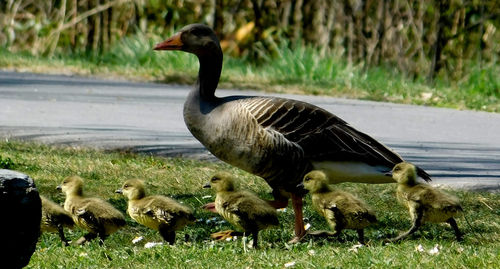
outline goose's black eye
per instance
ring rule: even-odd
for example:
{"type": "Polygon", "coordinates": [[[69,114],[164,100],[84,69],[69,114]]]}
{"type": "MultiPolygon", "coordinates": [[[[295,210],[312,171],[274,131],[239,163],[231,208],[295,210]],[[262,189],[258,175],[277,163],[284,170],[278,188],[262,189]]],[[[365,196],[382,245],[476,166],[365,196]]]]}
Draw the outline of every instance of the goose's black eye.
{"type": "Polygon", "coordinates": [[[125,183],[124,188],[128,188],[129,186],[130,185],[126,184],[125,183]]]}
{"type": "Polygon", "coordinates": [[[213,182],[217,181],[220,179],[217,177],[212,177],[211,180],[213,182]]]}
{"type": "Polygon", "coordinates": [[[310,177],[306,177],[305,180],[306,182],[311,180],[311,178],[310,177]]]}
{"type": "Polygon", "coordinates": [[[394,172],[400,171],[402,169],[399,167],[395,167],[394,170],[394,172]]]}

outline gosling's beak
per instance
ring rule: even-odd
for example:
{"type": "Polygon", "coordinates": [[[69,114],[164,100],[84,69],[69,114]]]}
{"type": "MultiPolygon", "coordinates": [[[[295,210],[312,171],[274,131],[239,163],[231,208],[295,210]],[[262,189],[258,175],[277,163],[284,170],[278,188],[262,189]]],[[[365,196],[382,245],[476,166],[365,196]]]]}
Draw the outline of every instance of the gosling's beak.
{"type": "Polygon", "coordinates": [[[305,187],[303,183],[303,182],[300,183],[295,186],[300,190],[298,191],[300,192],[296,193],[302,196],[306,195],[309,191],[310,190],[305,189],[305,187]]]}
{"type": "Polygon", "coordinates": [[[392,175],[392,171],[389,171],[384,174],[386,176],[392,177],[393,173],[392,175]]]}
{"type": "Polygon", "coordinates": [[[115,193],[122,194],[123,194],[123,192],[121,188],[119,190],[118,188],[115,192],[115,193]]]}
{"type": "Polygon", "coordinates": [[[62,188],[59,184],[56,188],[58,190],[62,190],[62,188]]]}
{"type": "Polygon", "coordinates": [[[211,187],[210,183],[206,183],[203,187],[204,188],[211,188],[211,187]]]}
{"type": "Polygon", "coordinates": [[[171,37],[164,41],[155,45],[154,50],[181,50],[184,44],[182,43],[181,36],[182,33],[180,32],[178,33],[177,33],[171,37]]]}

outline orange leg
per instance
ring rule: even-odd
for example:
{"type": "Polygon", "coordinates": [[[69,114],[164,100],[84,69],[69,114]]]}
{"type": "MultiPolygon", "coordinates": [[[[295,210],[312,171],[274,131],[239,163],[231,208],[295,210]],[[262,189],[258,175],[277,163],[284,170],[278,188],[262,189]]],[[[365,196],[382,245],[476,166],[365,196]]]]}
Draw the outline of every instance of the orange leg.
{"type": "Polygon", "coordinates": [[[298,195],[294,194],[292,194],[292,205],[294,210],[295,220],[295,237],[289,242],[294,243],[295,243],[301,240],[306,234],[305,227],[304,229],[303,214],[303,204],[302,197],[298,195]]]}

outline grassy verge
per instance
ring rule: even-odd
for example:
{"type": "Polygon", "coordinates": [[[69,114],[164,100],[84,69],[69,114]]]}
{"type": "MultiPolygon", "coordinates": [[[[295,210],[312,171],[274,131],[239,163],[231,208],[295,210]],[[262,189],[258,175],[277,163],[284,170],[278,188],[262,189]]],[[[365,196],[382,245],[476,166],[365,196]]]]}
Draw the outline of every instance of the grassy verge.
{"type": "MultiPolygon", "coordinates": [[[[377,67],[369,68],[347,65],[335,55],[320,55],[315,49],[300,47],[292,50],[285,44],[278,49],[279,57],[257,66],[244,59],[226,57],[220,87],[248,88],[272,92],[279,92],[320,95],[414,104],[500,112],[500,86],[500,65],[493,65],[480,67],[470,63],[470,72],[457,81],[439,76],[432,87],[422,78],[409,79],[392,68],[377,67]]],[[[180,52],[156,52],[151,50],[153,44],[161,40],[158,36],[140,34],[123,40],[108,52],[101,55],[75,54],[60,54],[51,58],[37,57],[24,53],[12,53],[0,49],[0,68],[5,68],[24,71],[76,74],[92,76],[124,78],[130,80],[183,83],[188,84],[194,83],[197,73],[198,64],[195,56],[180,52]]]]}
{"type": "MultiPolygon", "coordinates": [[[[216,170],[227,170],[236,174],[241,183],[241,187],[251,189],[263,197],[269,197],[269,187],[260,179],[224,164],[191,160],[138,155],[116,152],[104,152],[86,149],[56,147],[13,141],[0,143],[0,168],[8,168],[21,171],[34,178],[40,192],[58,202],[62,202],[64,197],[54,189],[65,176],[77,174],[86,179],[84,192],[107,199],[124,213],[126,206],[126,200],[113,192],[128,178],[145,178],[150,193],[172,196],[196,209],[197,223],[187,227],[177,235],[177,245],[144,248],[144,242],[161,241],[159,234],[139,225],[127,217],[128,227],[108,237],[103,247],[95,242],[82,246],[63,247],[56,234],[46,233],[42,235],[28,268],[260,268],[280,268],[293,264],[293,268],[329,268],[333,267],[360,268],[372,267],[379,268],[393,267],[416,268],[500,268],[500,194],[450,191],[461,199],[471,226],[467,224],[463,217],[458,219],[458,225],[465,233],[465,240],[459,243],[454,240],[454,235],[447,225],[427,225],[415,236],[401,243],[385,245],[382,240],[409,228],[408,216],[404,208],[396,203],[394,195],[395,184],[377,185],[343,184],[339,187],[355,193],[367,201],[377,212],[379,223],[365,231],[369,246],[353,249],[357,239],[355,231],[345,231],[343,236],[344,242],[313,240],[293,245],[285,243],[292,237],[293,225],[293,216],[291,208],[279,215],[281,227],[261,232],[261,249],[244,251],[241,238],[227,242],[214,242],[209,239],[209,233],[230,228],[221,218],[199,209],[201,205],[213,199],[212,191],[200,188],[216,170]],[[146,239],[137,244],[130,242],[137,236],[142,236],[146,239]],[[439,252],[435,253],[430,252],[437,244],[439,252]],[[187,233],[190,239],[185,243],[184,238],[187,233]],[[416,250],[420,244],[424,251],[416,250]],[[206,222],[215,216],[215,221],[206,222]],[[210,194],[211,198],[202,198],[210,194]]],[[[314,229],[326,229],[325,222],[310,208],[310,198],[306,197],[305,216],[314,229]]],[[[66,232],[68,238],[75,240],[84,233],[81,229],[66,232]]]]}

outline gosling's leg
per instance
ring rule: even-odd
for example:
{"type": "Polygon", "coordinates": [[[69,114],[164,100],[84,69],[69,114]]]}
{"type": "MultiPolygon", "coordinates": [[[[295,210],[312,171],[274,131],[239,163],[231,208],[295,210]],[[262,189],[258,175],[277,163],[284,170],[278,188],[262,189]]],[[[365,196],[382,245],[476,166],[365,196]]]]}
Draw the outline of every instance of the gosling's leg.
{"type": "Polygon", "coordinates": [[[364,229],[357,229],[359,243],[363,245],[365,244],[364,237],[364,229]]]}
{"type": "Polygon", "coordinates": [[[64,232],[63,227],[59,226],[58,229],[58,233],[60,238],[64,245],[64,246],[68,246],[69,245],[69,241],[65,238],[65,236],[64,232]]]}
{"type": "Polygon", "coordinates": [[[169,231],[166,229],[159,228],[159,232],[163,239],[171,245],[173,245],[175,243],[175,239],[176,235],[175,231],[169,231]]]}
{"type": "Polygon", "coordinates": [[[406,232],[400,235],[395,238],[386,240],[388,242],[395,242],[405,238],[410,235],[417,231],[420,226],[421,226],[422,222],[423,212],[421,209],[417,208],[415,214],[414,221],[410,229],[406,232]]]}
{"type": "Polygon", "coordinates": [[[89,233],[85,235],[78,239],[75,243],[77,245],[81,245],[96,238],[98,235],[95,233],[89,233]]]}
{"type": "Polygon", "coordinates": [[[329,239],[330,238],[335,237],[337,241],[341,242],[343,241],[340,236],[344,226],[341,220],[343,218],[340,211],[336,208],[333,208],[334,215],[335,221],[328,222],[330,227],[334,232],[322,230],[317,231],[313,231],[307,232],[307,235],[311,235],[311,236],[329,239]]]}
{"type": "Polygon", "coordinates": [[[337,237],[337,241],[343,243],[344,241],[341,237],[341,233],[344,227],[344,226],[338,223],[337,224],[335,228],[335,236],[337,237]]]}
{"type": "Polygon", "coordinates": [[[462,234],[459,229],[455,220],[453,219],[455,218],[451,218],[447,220],[447,221],[454,230],[456,237],[457,241],[462,241],[463,239],[462,234]]]}
{"type": "Polygon", "coordinates": [[[257,249],[258,247],[258,230],[254,231],[252,231],[253,245],[252,245],[254,249],[257,249]]]}
{"type": "Polygon", "coordinates": [[[100,232],[98,233],[99,239],[99,244],[102,246],[104,244],[104,240],[109,236],[104,232],[100,232]]]}

